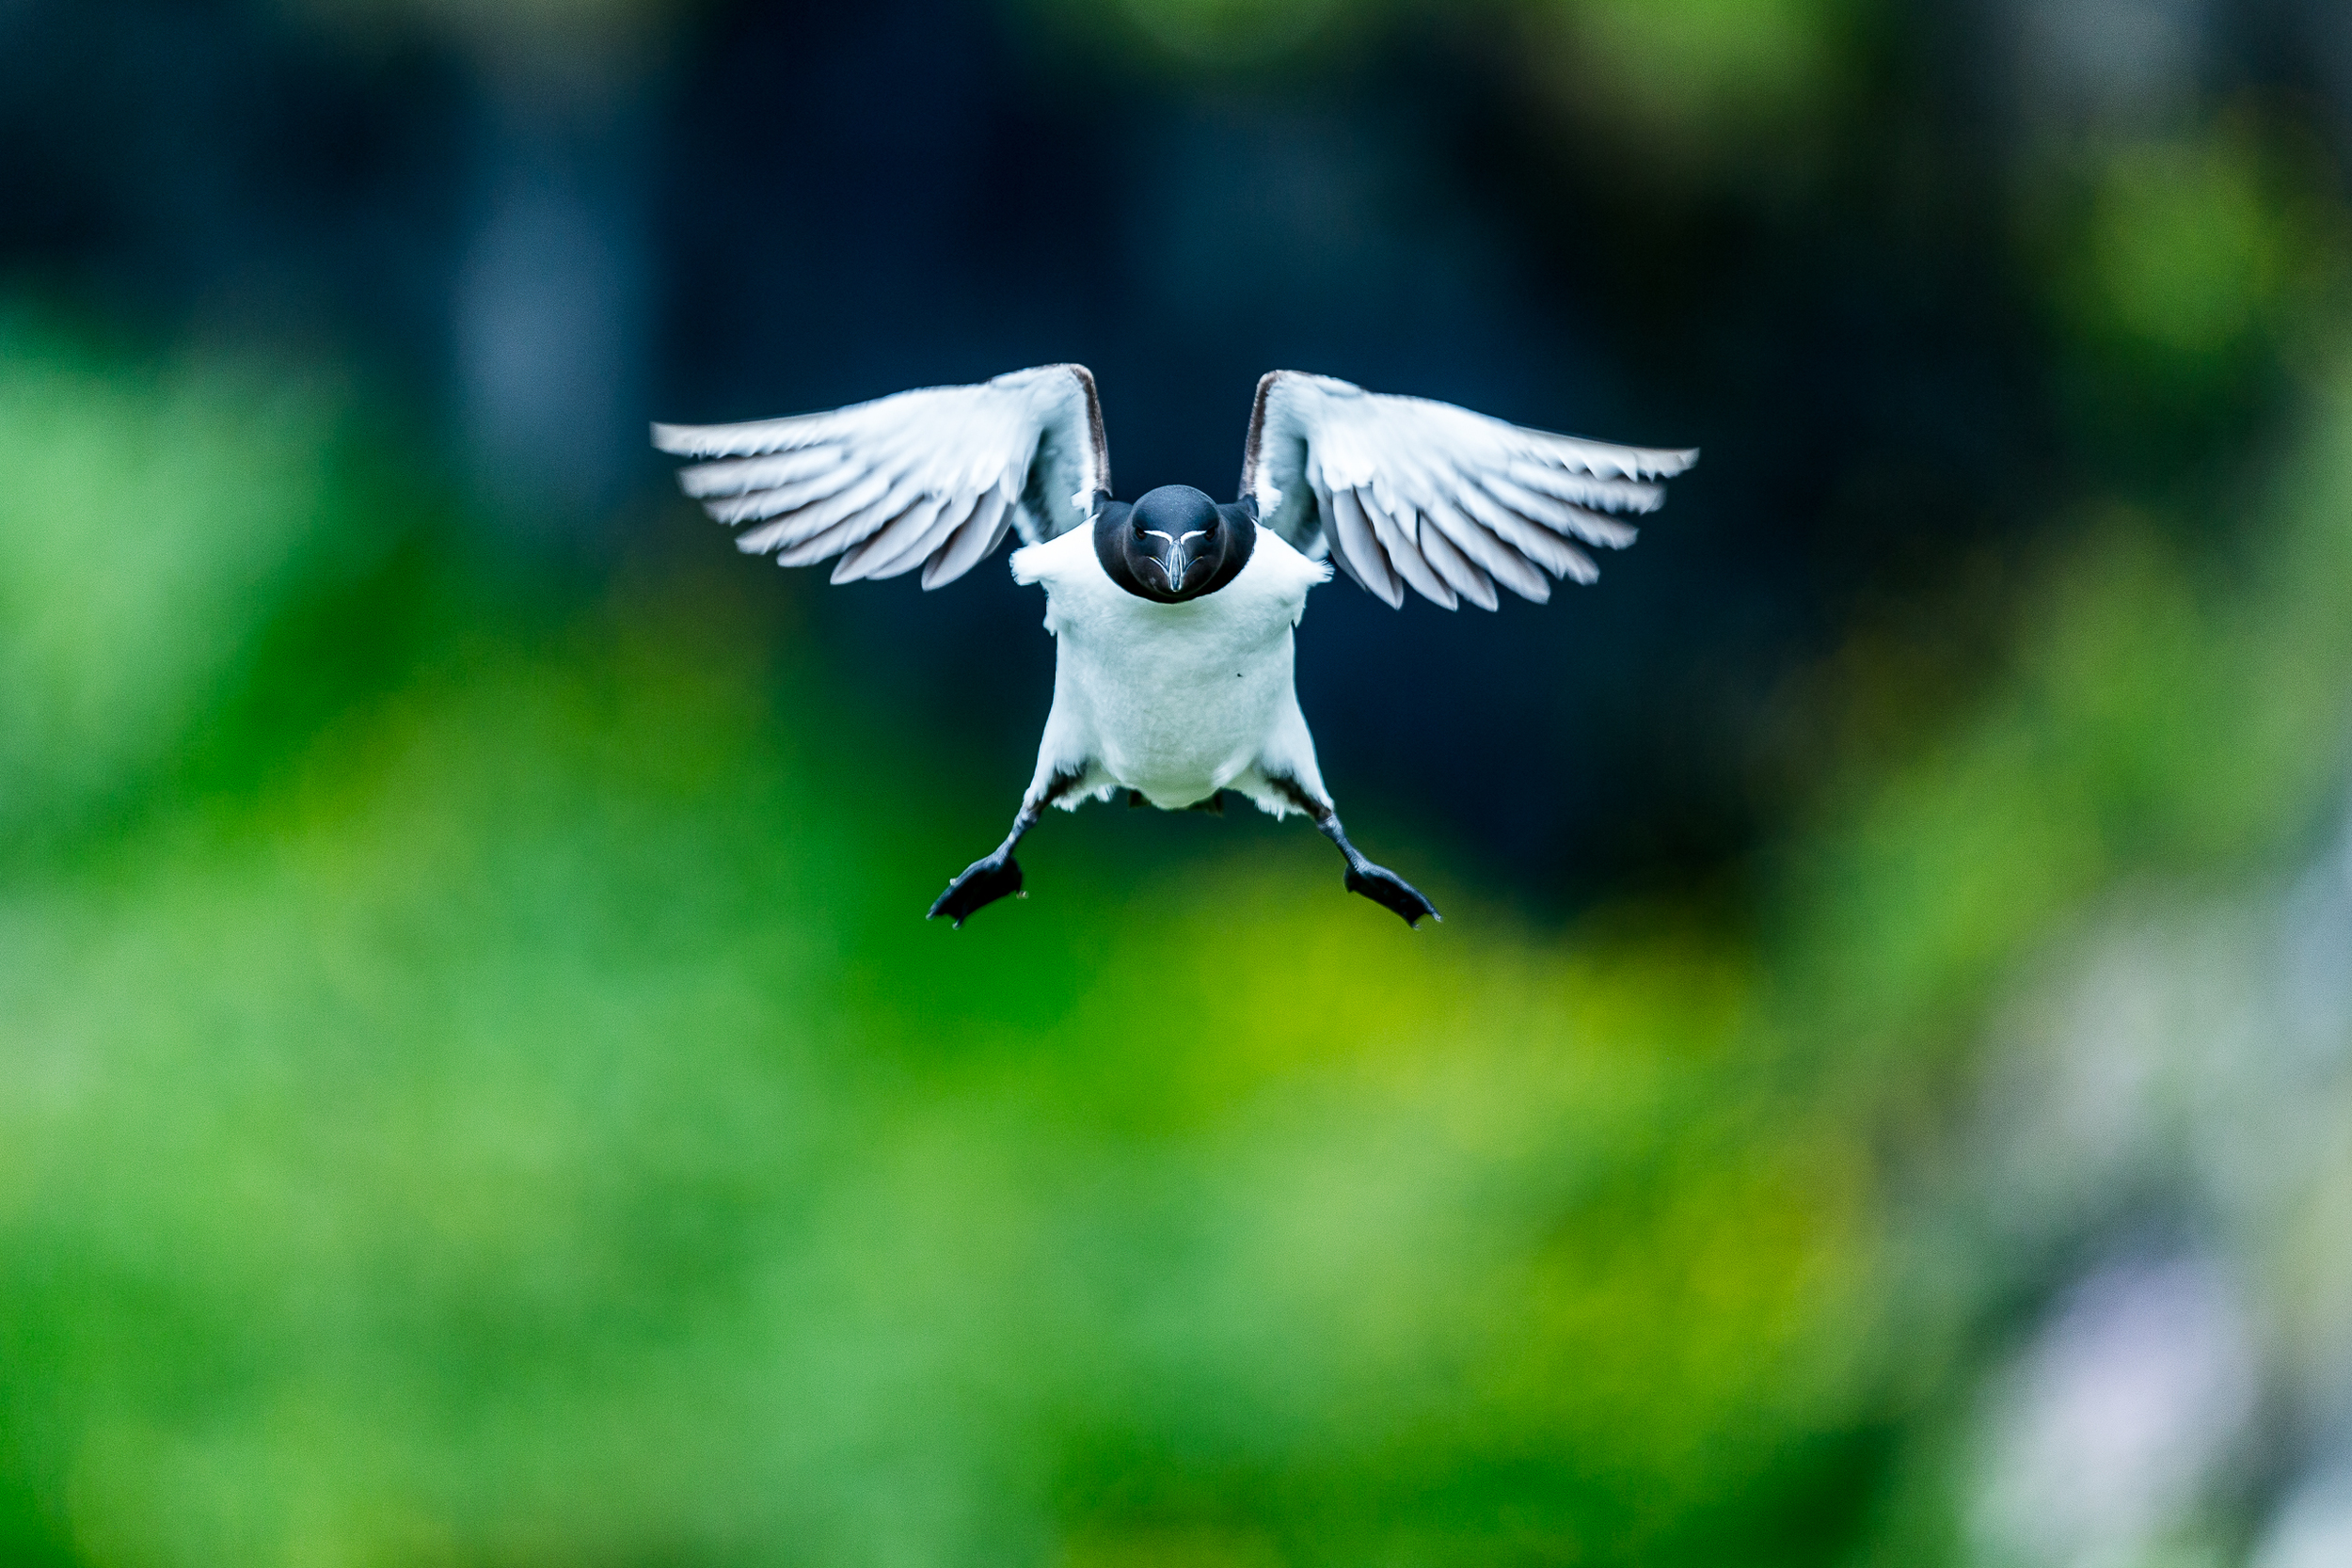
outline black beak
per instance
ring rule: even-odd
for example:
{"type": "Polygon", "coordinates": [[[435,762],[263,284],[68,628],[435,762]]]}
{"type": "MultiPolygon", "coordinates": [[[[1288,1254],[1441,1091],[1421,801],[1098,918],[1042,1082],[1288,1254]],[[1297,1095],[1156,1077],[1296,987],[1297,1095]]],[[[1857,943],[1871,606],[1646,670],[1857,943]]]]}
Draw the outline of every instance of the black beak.
{"type": "Polygon", "coordinates": [[[1164,578],[1169,595],[1182,594],[1190,577],[1210,568],[1216,542],[1209,531],[1190,531],[1177,538],[1153,530],[1144,541],[1150,558],[1164,578]]]}

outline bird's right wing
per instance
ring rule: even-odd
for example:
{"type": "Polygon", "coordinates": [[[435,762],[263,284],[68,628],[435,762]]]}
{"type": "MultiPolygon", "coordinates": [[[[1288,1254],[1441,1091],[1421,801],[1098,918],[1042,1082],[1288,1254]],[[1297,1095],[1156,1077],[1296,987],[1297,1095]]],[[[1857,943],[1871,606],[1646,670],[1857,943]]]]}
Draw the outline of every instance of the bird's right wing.
{"type": "Polygon", "coordinates": [[[828,412],[738,424],[707,426],[653,425],[653,444],[668,453],[708,459],[680,470],[680,486],[720,522],[740,528],[736,546],[748,554],[775,554],[781,565],[809,565],[838,555],[833,582],[892,577],[923,565],[922,586],[933,589],[962,576],[1017,526],[1025,541],[1036,544],[1089,520],[1097,493],[1110,489],[1106,447],[1094,380],[1085,366],[1064,364],[1013,372],[979,385],[917,389],[828,412]]]}

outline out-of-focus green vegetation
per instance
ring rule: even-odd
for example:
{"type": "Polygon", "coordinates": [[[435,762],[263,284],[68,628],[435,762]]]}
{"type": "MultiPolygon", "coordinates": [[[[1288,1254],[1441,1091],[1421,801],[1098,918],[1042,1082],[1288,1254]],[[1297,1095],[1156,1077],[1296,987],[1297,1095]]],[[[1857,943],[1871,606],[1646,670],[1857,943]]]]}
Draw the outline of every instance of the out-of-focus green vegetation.
{"type": "Polygon", "coordinates": [[[1758,150],[1758,129],[1772,127],[1771,142],[1783,141],[1824,107],[1840,102],[1851,64],[1848,44],[1862,9],[1848,0],[1550,0],[1526,8],[1526,24],[1535,39],[1565,52],[1567,59],[1550,62],[1549,80],[1586,101],[1578,110],[1582,117],[1617,119],[1622,136],[1644,147],[1646,157],[1672,160],[1708,148],[1758,150]]]}
{"type": "Polygon", "coordinates": [[[305,386],[276,387],[225,369],[129,374],[71,355],[53,340],[21,327],[7,336],[8,372],[0,390],[0,464],[9,475],[0,513],[0,838],[17,838],[131,802],[138,789],[202,746],[205,725],[217,721],[269,649],[271,630],[338,593],[383,555],[387,536],[339,474],[333,398],[305,386]]]}
{"type": "MultiPolygon", "coordinates": [[[[410,662],[232,786],[175,788],[156,752],[216,721],[282,605],[321,589],[338,533],[416,531],[317,449],[287,461],[266,395],[199,371],[150,387],[18,340],[6,404],[56,476],[7,568],[80,643],[19,678],[20,697],[66,707],[54,742],[90,757],[75,800],[146,795],[138,818],[29,864],[0,906],[9,1099],[0,1110],[0,1377],[25,1534],[98,1561],[578,1560],[1247,1561],[1609,1551],[1629,1560],[1701,1560],[1784,1527],[1790,1491],[1842,1490],[1872,1394],[1867,1174],[1848,1132],[1791,1101],[1753,1050],[1758,976],[1740,951],[1690,931],[1558,943],[1466,908],[1479,940],[1427,942],[1360,918],[1315,843],[1240,827],[1209,874],[1131,879],[1100,819],[1063,829],[1032,871],[1041,895],[957,935],[915,918],[977,807],[875,783],[905,741],[810,705],[812,651],[787,646],[779,697],[741,675],[756,621],[710,614],[721,583],[644,583],[549,637],[480,590],[455,592],[410,662]],[[87,463],[139,452],[152,552],[121,554],[130,587],[62,546],[87,463]],[[310,512],[230,594],[216,592],[245,504],[310,512]],[[166,705],[115,658],[177,659],[166,705]]],[[[472,575],[461,541],[441,531],[449,575],[472,575]]],[[[378,594],[440,593],[390,572],[378,594]]]]}
{"type": "Polygon", "coordinates": [[[1236,820],[1190,845],[1182,875],[1129,852],[1137,818],[1082,815],[1033,858],[1034,897],[954,934],[915,918],[941,873],[987,832],[986,792],[916,786],[918,739],[826,705],[821,652],[762,618],[738,578],[647,575],[550,626],[462,531],[366,466],[311,390],[198,363],[155,374],[20,328],[0,358],[0,446],[14,478],[0,542],[11,866],[0,905],[0,1458],[19,1555],[108,1563],[672,1560],[1100,1563],[1816,1561],[1863,1527],[1890,1430],[1949,1371],[1963,1310],[1908,1291],[1876,1138],[1937,1082],[1999,967],[2120,877],[2257,862],[2307,836],[2338,784],[2352,628],[2352,417],[2328,404],[2237,561],[2199,563],[2129,527],[2093,535],[2033,585],[2000,690],[1909,762],[1856,776],[1772,872],[1761,942],[1652,909],[1546,934],[1453,889],[1447,927],[1415,937],[1343,895],[1321,845],[1236,820]],[[398,660],[352,663],[275,725],[239,718],[297,665],[324,606],[345,626],[401,627],[398,660]],[[241,721],[241,769],[181,766],[241,721]]]}
{"type": "MultiPolygon", "coordinates": [[[[769,606],[771,577],[671,565],[552,589],[389,459],[363,401],[294,373],[195,356],[155,364],[20,320],[0,332],[0,1559],[45,1564],[776,1563],[1248,1568],[1278,1564],[1932,1564],[1969,1560],[1962,1411],[2034,1266],[1932,1217],[1992,998],[2125,887],[2232,887],[2306,859],[2341,809],[2352,683],[2352,362],[2342,339],[2337,209],[2237,125],[2070,147],[2019,203],[2018,248],[2085,456],[2055,546],[2007,569],[1996,660],[1968,690],[1839,755],[1725,912],[1647,901],[1550,930],[1435,877],[1450,923],[1416,936],[1342,890],[1327,847],[1295,827],[1088,811],[1034,841],[1030,897],[951,933],[918,917],[945,877],[998,832],[1001,783],[946,774],[922,736],[840,703],[827,649],[769,606]]],[[[1519,7],[1532,59],[1728,168],[1759,121],[1801,119],[1850,84],[1856,8],[1829,0],[1519,7]]],[[[1269,61],[1372,8],[1127,0],[1120,23],[1193,59],[1269,61]]],[[[1857,668],[1820,705],[1898,705],[1857,668]]]]}

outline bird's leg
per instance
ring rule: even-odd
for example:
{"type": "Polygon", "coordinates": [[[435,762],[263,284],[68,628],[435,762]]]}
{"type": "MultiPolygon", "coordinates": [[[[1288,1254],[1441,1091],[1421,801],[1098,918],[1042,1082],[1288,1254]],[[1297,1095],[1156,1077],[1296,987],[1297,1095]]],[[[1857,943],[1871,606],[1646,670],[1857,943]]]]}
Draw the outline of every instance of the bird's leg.
{"type": "Polygon", "coordinates": [[[1043,802],[1025,799],[1009,834],[993,852],[970,865],[951,882],[928,911],[927,919],[947,915],[958,928],[968,916],[991,902],[1021,892],[1024,875],[1012,855],[1013,848],[1039,819],[1043,802]]]}
{"type": "Polygon", "coordinates": [[[1083,774],[1074,772],[1055,774],[1043,788],[1025,797],[1007,837],[991,854],[975,863],[954,879],[930,909],[926,918],[949,917],[956,927],[981,907],[1022,891],[1024,875],[1013,856],[1014,848],[1039,819],[1044,807],[1073,787],[1083,774]]]}
{"type": "Polygon", "coordinates": [[[1442,923],[1442,917],[1426,898],[1394,873],[1369,861],[1347,838],[1335,811],[1327,805],[1315,820],[1319,831],[1333,841],[1346,858],[1349,868],[1344,882],[1349,891],[1364,895],[1396,913],[1414,928],[1423,916],[1442,923]]]}
{"type": "Polygon", "coordinates": [[[1275,779],[1268,782],[1308,814],[1319,829],[1340,849],[1347,861],[1346,888],[1391,910],[1414,928],[1424,916],[1442,923],[1442,918],[1424,896],[1392,872],[1369,861],[1347,838],[1331,801],[1311,796],[1293,779],[1275,779]]]}

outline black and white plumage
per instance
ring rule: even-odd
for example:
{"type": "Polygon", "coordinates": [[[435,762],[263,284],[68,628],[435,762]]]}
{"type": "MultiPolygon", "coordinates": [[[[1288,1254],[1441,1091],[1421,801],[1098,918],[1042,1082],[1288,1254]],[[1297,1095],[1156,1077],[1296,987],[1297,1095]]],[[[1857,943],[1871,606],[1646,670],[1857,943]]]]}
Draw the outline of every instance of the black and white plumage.
{"type": "Polygon", "coordinates": [[[1410,589],[1451,610],[1464,600],[1493,611],[1501,587],[1543,602],[1555,578],[1588,583],[1598,575],[1588,546],[1624,547],[1635,532],[1618,515],[1651,512],[1664,499],[1661,481],[1691,467],[1696,451],[1631,448],[1529,430],[1439,402],[1374,393],[1328,377],[1278,371],[1261,380],[1248,429],[1239,499],[1223,507],[1191,487],[1164,486],[1129,504],[1112,500],[1106,443],[1093,377],[1083,366],[1057,365],[1015,372],[977,386],[923,388],[829,412],[729,426],[653,426],[659,449],[703,460],[681,470],[680,485],[720,521],[739,528],[738,547],[797,566],[834,560],[834,582],[921,572],[927,591],[961,578],[1016,529],[1015,578],[1047,590],[1046,627],[1057,640],[1056,689],[1034,775],[1008,839],[955,879],[930,911],[956,921],[1023,886],[1013,849],[1049,803],[1068,808],[1120,791],[1168,810],[1211,804],[1231,788],[1277,816],[1304,811],[1347,857],[1346,884],[1414,924],[1437,912],[1414,888],[1358,852],[1343,832],[1293,688],[1293,639],[1309,590],[1330,576],[1325,558],[1394,608],[1410,589]]]}

